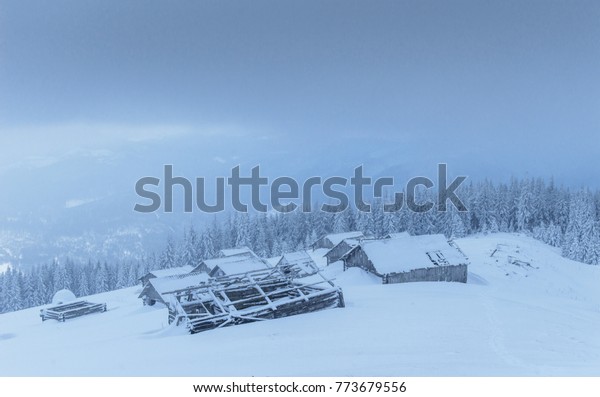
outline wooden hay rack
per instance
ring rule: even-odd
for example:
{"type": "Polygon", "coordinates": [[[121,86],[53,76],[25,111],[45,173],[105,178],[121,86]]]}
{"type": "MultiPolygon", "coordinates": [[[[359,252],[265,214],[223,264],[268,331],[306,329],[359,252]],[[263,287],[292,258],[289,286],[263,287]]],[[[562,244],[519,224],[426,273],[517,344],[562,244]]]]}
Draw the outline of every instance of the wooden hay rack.
{"type": "Polygon", "coordinates": [[[105,303],[98,304],[85,301],[78,301],[59,305],[52,307],[40,310],[40,316],[43,320],[52,319],[63,322],[67,319],[75,318],[94,313],[105,312],[107,308],[105,303]]]}

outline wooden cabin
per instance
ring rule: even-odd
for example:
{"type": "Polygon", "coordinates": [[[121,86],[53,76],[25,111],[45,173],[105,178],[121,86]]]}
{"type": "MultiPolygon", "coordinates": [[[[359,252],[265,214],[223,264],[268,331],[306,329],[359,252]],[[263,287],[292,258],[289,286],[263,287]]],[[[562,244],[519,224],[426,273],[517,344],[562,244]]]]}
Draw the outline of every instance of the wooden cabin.
{"type": "Polygon", "coordinates": [[[186,273],[188,274],[173,275],[165,277],[153,278],[148,280],[138,298],[142,299],[144,305],[152,306],[158,302],[164,304],[168,303],[168,295],[187,288],[197,286],[208,281],[209,277],[206,273],[186,273]]]}
{"type": "Polygon", "coordinates": [[[432,281],[467,282],[468,264],[468,259],[457,247],[450,244],[444,235],[404,236],[387,239],[362,241],[343,256],[344,268],[353,267],[359,267],[382,278],[383,284],[425,281],[432,281]]]}
{"type": "Polygon", "coordinates": [[[217,256],[219,258],[220,258],[243,255],[241,256],[249,256],[258,257],[251,249],[245,246],[240,247],[228,249],[224,249],[220,250],[217,256]]]}
{"type": "Polygon", "coordinates": [[[182,267],[177,267],[157,270],[153,270],[138,279],[141,283],[142,286],[145,286],[147,282],[151,279],[156,278],[166,277],[180,275],[191,273],[194,269],[194,268],[190,266],[180,266],[182,267]]]}
{"type": "Polygon", "coordinates": [[[242,248],[226,249],[220,250],[216,258],[206,259],[200,262],[197,266],[193,268],[192,272],[200,272],[211,273],[215,266],[221,263],[233,262],[237,262],[246,259],[253,261],[257,260],[259,261],[263,260],[257,256],[254,252],[247,247],[240,247],[242,248]],[[227,259],[232,258],[234,259],[227,259]]]}
{"type": "Polygon", "coordinates": [[[327,265],[335,262],[339,260],[348,252],[359,244],[359,240],[355,239],[344,239],[337,244],[327,252],[324,256],[327,260],[327,265]]]}
{"type": "Polygon", "coordinates": [[[314,250],[320,248],[331,249],[342,241],[346,239],[359,239],[365,237],[362,232],[358,231],[353,231],[351,232],[328,234],[320,238],[316,241],[311,244],[311,248],[314,250]]]}
{"type": "Polygon", "coordinates": [[[209,274],[210,277],[220,277],[225,275],[238,274],[254,270],[271,268],[266,261],[255,256],[243,254],[245,255],[237,255],[226,257],[204,260],[201,265],[203,265],[210,269],[209,274]]]}

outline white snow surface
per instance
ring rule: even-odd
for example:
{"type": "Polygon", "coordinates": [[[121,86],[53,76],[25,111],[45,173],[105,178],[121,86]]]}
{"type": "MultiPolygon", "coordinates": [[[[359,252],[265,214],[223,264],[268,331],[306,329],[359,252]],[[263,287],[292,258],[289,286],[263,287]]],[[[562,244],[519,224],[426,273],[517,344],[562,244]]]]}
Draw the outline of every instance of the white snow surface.
{"type": "MultiPolygon", "coordinates": [[[[87,297],[90,302],[107,303],[108,311],[68,320],[62,324],[53,320],[42,322],[37,308],[0,315],[0,375],[5,376],[442,376],[600,376],[600,266],[589,266],[562,258],[558,250],[525,236],[509,234],[491,234],[456,240],[470,260],[468,283],[418,283],[382,285],[380,279],[356,268],[343,272],[340,261],[324,268],[323,272],[343,288],[346,307],[291,317],[231,327],[190,335],[181,328],[168,325],[166,307],[145,307],[137,297],[141,288],[135,287],[87,297]],[[522,262],[517,265],[509,263],[509,256],[522,262]]],[[[308,253],[316,259],[324,252],[317,250],[308,253]]]]}
{"type": "Polygon", "coordinates": [[[404,236],[398,236],[389,239],[364,241],[360,244],[379,273],[384,274],[398,272],[405,272],[414,269],[436,267],[426,253],[440,252],[450,265],[466,264],[467,260],[457,249],[450,246],[445,236],[441,234],[436,235],[404,236]]]}

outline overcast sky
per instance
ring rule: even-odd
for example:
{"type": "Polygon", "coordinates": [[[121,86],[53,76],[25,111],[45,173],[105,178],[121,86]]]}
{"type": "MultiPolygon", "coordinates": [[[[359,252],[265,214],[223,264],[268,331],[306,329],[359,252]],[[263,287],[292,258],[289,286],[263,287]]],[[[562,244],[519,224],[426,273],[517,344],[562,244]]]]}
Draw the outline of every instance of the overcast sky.
{"type": "Polygon", "coordinates": [[[489,163],[504,162],[506,167],[538,173],[547,168],[552,175],[594,178],[600,153],[600,2],[596,1],[280,1],[12,1],[0,0],[0,166],[15,165],[27,159],[53,159],[74,151],[111,149],[143,140],[170,139],[173,135],[200,134],[208,140],[236,138],[232,131],[259,136],[279,136],[278,142],[312,140],[383,143],[393,142],[416,157],[426,152],[436,161],[444,161],[448,152],[473,160],[472,168],[477,168],[483,154],[490,153],[489,163]]]}

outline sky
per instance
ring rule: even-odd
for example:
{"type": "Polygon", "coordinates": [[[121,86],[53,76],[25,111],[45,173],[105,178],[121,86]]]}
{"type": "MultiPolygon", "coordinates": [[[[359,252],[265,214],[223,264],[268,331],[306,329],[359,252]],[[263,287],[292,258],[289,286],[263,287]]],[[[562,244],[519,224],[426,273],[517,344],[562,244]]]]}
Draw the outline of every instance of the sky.
{"type": "Polygon", "coordinates": [[[338,148],[343,139],[356,149],[365,143],[371,152],[380,147],[397,148],[404,161],[427,158],[430,164],[456,158],[466,172],[484,168],[491,178],[521,173],[558,176],[563,182],[594,183],[595,167],[600,151],[600,4],[596,1],[214,1],[0,1],[0,171],[28,164],[43,167],[75,153],[113,152],[146,141],[172,141],[186,135],[201,150],[202,142],[261,139],[274,143],[269,148],[290,146],[299,147],[320,144],[338,148]]]}

